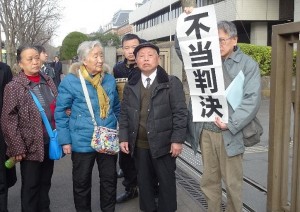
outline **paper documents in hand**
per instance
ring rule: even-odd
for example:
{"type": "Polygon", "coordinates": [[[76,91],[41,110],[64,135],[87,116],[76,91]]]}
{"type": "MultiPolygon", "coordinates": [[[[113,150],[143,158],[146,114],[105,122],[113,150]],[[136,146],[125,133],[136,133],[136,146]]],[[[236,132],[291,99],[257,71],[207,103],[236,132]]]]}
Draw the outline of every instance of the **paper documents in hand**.
{"type": "Polygon", "coordinates": [[[243,90],[244,80],[245,78],[242,70],[241,70],[238,75],[234,78],[230,85],[229,85],[225,91],[226,98],[228,102],[234,110],[239,106],[242,100],[243,96],[243,90]]]}

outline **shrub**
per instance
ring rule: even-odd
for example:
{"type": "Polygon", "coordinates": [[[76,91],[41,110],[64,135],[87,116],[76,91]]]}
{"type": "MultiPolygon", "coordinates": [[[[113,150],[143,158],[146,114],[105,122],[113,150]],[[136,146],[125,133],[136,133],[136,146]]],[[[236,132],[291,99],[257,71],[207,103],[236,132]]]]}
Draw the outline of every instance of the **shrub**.
{"type": "Polygon", "coordinates": [[[259,65],[261,71],[261,75],[264,76],[268,76],[270,75],[271,67],[271,47],[267,46],[259,46],[250,44],[240,43],[238,45],[244,53],[248,55],[254,59],[259,65]]]}
{"type": "Polygon", "coordinates": [[[87,35],[84,34],[80,32],[71,32],[65,37],[62,43],[62,47],[60,48],[60,52],[61,60],[69,60],[73,58],[73,57],[77,55],[77,49],[80,43],[84,42],[82,41],[87,41],[88,39],[87,35]]]}

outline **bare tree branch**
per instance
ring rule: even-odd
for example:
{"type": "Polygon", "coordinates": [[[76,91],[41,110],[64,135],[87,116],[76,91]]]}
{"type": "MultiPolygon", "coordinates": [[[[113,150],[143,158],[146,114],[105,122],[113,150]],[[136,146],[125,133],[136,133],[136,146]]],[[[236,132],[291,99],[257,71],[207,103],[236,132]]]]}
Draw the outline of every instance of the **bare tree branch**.
{"type": "Polygon", "coordinates": [[[15,62],[15,56],[16,50],[19,45],[26,44],[40,44],[42,45],[46,43],[51,39],[55,32],[58,27],[59,20],[61,19],[61,13],[60,0],[0,0],[0,23],[4,32],[6,40],[5,42],[7,53],[8,64],[12,66],[15,62]]]}

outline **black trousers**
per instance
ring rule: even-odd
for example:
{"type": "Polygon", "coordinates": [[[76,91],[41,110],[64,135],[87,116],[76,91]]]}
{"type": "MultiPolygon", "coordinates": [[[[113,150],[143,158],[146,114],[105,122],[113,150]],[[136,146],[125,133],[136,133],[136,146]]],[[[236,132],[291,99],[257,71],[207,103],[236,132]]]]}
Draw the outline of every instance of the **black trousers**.
{"type": "Polygon", "coordinates": [[[176,163],[176,159],[169,154],[163,156],[158,158],[153,158],[149,149],[145,149],[137,148],[136,150],[135,157],[137,172],[139,190],[139,194],[140,208],[142,211],[149,212],[157,211],[162,212],[173,212],[177,210],[176,180],[175,175],[176,163]],[[159,187],[158,204],[158,208],[156,208],[155,199],[155,182],[156,178],[158,179],[159,187]]]}
{"type": "Polygon", "coordinates": [[[100,181],[100,206],[102,211],[107,212],[111,212],[115,211],[116,197],[117,175],[116,170],[117,155],[113,155],[103,154],[95,152],[83,153],[72,152],[72,156],[73,168],[72,172],[73,176],[73,191],[75,207],[77,212],[91,212],[91,193],[92,173],[95,160],[97,161],[100,181]]]}
{"type": "Polygon", "coordinates": [[[7,212],[7,204],[8,192],[8,188],[12,186],[16,183],[17,179],[16,174],[16,168],[14,167],[10,169],[7,169],[5,166],[5,162],[8,158],[6,155],[6,146],[1,130],[0,131],[0,212],[7,212]]]}
{"type": "Polygon", "coordinates": [[[132,188],[136,187],[137,185],[137,172],[135,166],[134,159],[135,158],[131,157],[131,154],[127,154],[121,151],[119,153],[119,165],[122,170],[124,174],[124,179],[122,183],[125,187],[125,190],[128,191],[132,188]]]}
{"type": "Polygon", "coordinates": [[[0,133],[0,170],[0,212],[7,212],[7,196],[8,188],[6,182],[6,169],[4,165],[5,161],[5,147],[4,140],[2,136],[1,131],[0,133]]]}
{"type": "Polygon", "coordinates": [[[0,160],[1,164],[0,165],[0,212],[7,212],[7,201],[8,189],[6,185],[6,175],[5,168],[3,164],[4,164],[4,160],[0,160]]]}
{"type": "Polygon", "coordinates": [[[4,164],[5,164],[5,160],[6,160],[9,158],[4,156],[3,159],[1,156],[0,163],[0,212],[5,212],[9,211],[7,209],[8,191],[8,188],[12,186],[16,183],[17,179],[16,174],[16,168],[14,167],[10,169],[7,169],[4,164]]]}
{"type": "Polygon", "coordinates": [[[48,143],[45,147],[45,153],[43,162],[24,160],[20,162],[21,172],[22,183],[21,190],[21,198],[22,212],[44,212],[49,211],[50,201],[49,195],[49,191],[51,186],[51,179],[53,173],[54,161],[49,159],[49,147],[48,143]]]}

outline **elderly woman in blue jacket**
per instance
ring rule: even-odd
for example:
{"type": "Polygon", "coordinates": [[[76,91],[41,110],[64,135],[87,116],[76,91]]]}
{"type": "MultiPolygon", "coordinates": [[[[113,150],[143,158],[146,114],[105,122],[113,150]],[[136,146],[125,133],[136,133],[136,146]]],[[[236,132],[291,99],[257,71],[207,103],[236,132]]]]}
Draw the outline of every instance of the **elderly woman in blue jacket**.
{"type": "Polygon", "coordinates": [[[59,87],[59,94],[57,98],[57,106],[55,112],[56,125],[58,132],[58,139],[63,148],[64,153],[68,154],[72,154],[71,157],[73,165],[73,192],[76,211],[91,211],[91,179],[92,171],[95,161],[97,162],[100,180],[100,206],[102,211],[115,211],[117,177],[116,172],[116,167],[117,155],[112,155],[96,152],[91,146],[91,140],[93,133],[94,127],[91,115],[89,111],[79,76],[80,72],[84,79],[98,126],[104,126],[109,128],[116,129],[117,125],[117,119],[120,110],[120,106],[114,77],[104,70],[104,56],[103,49],[99,41],[84,41],[78,48],[77,52],[79,62],[72,65],[70,69],[70,73],[64,78],[59,87]],[[66,113],[67,109],[71,109],[71,114],[66,113]]]}

